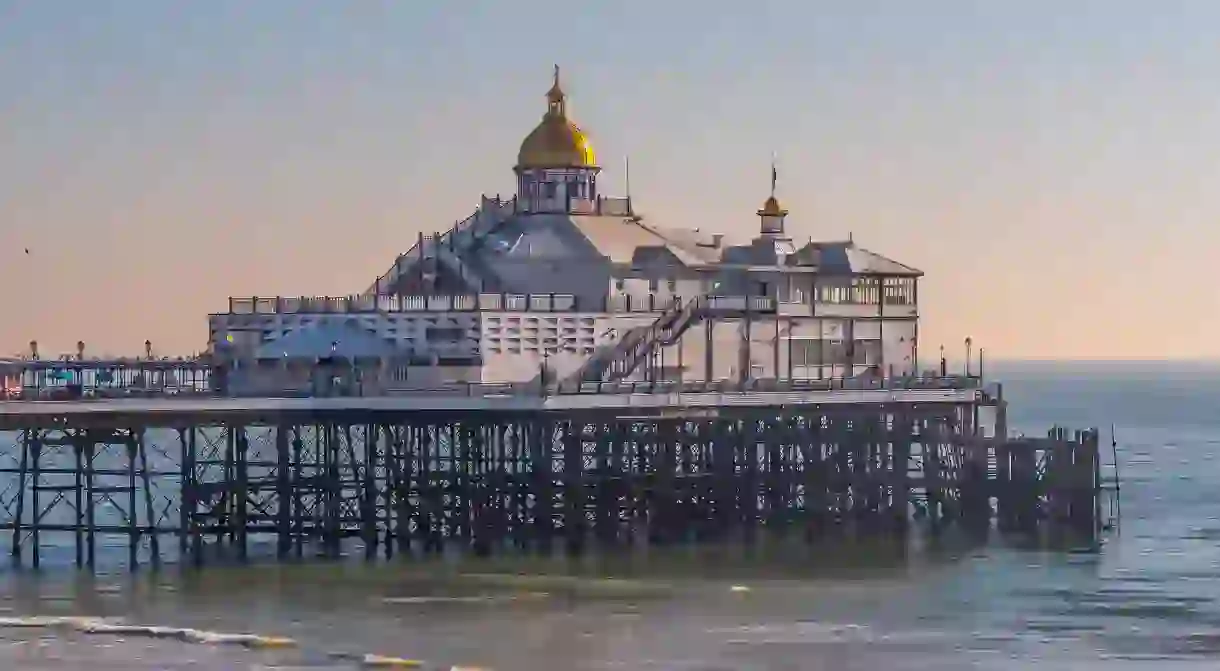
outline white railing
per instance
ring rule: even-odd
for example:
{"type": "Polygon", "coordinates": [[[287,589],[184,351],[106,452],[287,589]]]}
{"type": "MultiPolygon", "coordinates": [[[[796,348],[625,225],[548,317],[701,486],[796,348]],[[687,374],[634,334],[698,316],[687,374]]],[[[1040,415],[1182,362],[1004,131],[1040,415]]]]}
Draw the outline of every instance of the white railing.
{"type": "Polygon", "coordinates": [[[710,310],[767,312],[776,310],[777,300],[769,296],[707,296],[705,307],[710,310]]]}
{"type": "MultiPolygon", "coordinates": [[[[663,296],[630,297],[613,296],[591,301],[581,300],[570,294],[520,294],[487,292],[476,294],[438,295],[373,295],[363,294],[339,297],[230,297],[227,314],[238,315],[253,315],[387,312],[499,311],[578,312],[605,314],[651,314],[664,312],[681,302],[680,298],[663,296]]],[[[764,297],[749,298],[753,310],[766,311],[771,299],[764,297]]],[[[743,310],[747,300],[743,297],[737,310],[743,310]]],[[[722,309],[735,309],[726,303],[716,305],[722,309]]]]}
{"type": "Polygon", "coordinates": [[[632,213],[630,199],[626,198],[602,197],[598,199],[597,205],[598,213],[607,216],[630,216],[632,213]]]}
{"type": "Polygon", "coordinates": [[[407,296],[387,295],[356,295],[344,297],[274,297],[230,298],[228,314],[239,315],[264,314],[270,315],[279,314],[367,313],[496,311],[533,312],[573,312],[579,309],[577,298],[570,294],[516,294],[485,293],[468,295],[407,296]]]}

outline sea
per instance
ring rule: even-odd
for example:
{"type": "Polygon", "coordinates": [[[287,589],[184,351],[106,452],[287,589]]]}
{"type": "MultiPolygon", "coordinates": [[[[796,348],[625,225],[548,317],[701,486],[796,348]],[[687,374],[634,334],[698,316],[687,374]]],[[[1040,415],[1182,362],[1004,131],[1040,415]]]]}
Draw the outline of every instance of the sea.
{"type": "Polygon", "coordinates": [[[1098,427],[1117,442],[1122,519],[1098,547],[1050,550],[994,535],[984,544],[947,534],[938,538],[915,537],[904,547],[878,542],[836,546],[698,547],[629,555],[590,556],[578,561],[514,558],[270,565],[127,573],[123,547],[104,551],[95,577],[54,562],[38,573],[8,569],[0,575],[0,669],[117,671],[408,668],[428,669],[757,671],[919,669],[1108,669],[1220,669],[1220,364],[1147,362],[1026,362],[989,365],[988,379],[1002,381],[1013,430],[1036,435],[1053,426],[1098,427]]]}

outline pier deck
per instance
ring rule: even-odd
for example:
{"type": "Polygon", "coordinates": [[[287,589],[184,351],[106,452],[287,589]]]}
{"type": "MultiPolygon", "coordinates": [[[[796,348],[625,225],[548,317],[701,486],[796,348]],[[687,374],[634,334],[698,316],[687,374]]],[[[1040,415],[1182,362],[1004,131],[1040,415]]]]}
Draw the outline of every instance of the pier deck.
{"type": "Polygon", "coordinates": [[[667,391],[662,388],[653,391],[633,390],[616,393],[543,395],[537,394],[488,394],[466,395],[423,392],[380,397],[350,396],[295,398],[243,398],[208,396],[166,396],[65,401],[0,401],[0,429],[36,425],[53,417],[71,417],[74,422],[95,416],[140,416],[143,423],[167,423],[171,425],[189,416],[245,416],[349,412],[386,413],[435,412],[479,412],[617,410],[655,410],[788,407],[795,406],[856,405],[971,404],[981,399],[979,389],[863,389],[755,391],[667,391]]]}
{"type": "Polygon", "coordinates": [[[368,557],[458,549],[477,553],[579,551],[591,547],[729,540],[749,542],[763,532],[810,539],[841,533],[905,533],[914,518],[938,526],[953,519],[971,526],[1033,531],[1052,523],[1092,538],[1100,524],[1097,432],[1053,433],[1047,440],[1017,441],[988,437],[1005,434],[1003,400],[972,385],[960,388],[799,389],[791,385],[731,390],[669,389],[656,385],[614,393],[526,394],[411,394],[391,397],[239,398],[192,396],[0,403],[0,425],[13,444],[0,452],[0,529],[6,532],[14,561],[40,566],[46,553],[60,552],[81,566],[97,566],[99,546],[121,538],[130,565],[171,561],[201,564],[218,553],[241,561],[271,545],[278,559],[359,552],[368,557]],[[984,407],[997,415],[991,432],[978,417],[984,407]]]}

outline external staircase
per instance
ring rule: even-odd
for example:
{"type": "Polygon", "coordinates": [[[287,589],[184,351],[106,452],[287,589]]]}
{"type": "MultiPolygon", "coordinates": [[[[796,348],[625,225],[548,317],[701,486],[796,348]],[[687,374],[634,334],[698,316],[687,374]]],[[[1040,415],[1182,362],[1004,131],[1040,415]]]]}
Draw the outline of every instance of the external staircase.
{"type": "Polygon", "coordinates": [[[515,199],[484,198],[478,210],[440,235],[424,235],[406,252],[398,256],[393,265],[366,290],[365,295],[383,295],[393,293],[395,287],[403,277],[418,270],[418,264],[433,260],[455,274],[477,285],[481,291],[499,291],[504,289],[495,273],[487,264],[479,262],[477,255],[468,254],[492,231],[515,211],[515,199]]]}
{"type": "Polygon", "coordinates": [[[676,344],[688,330],[708,317],[739,317],[744,315],[774,312],[776,304],[774,298],[763,296],[715,296],[701,295],[684,302],[677,302],[650,324],[629,330],[619,341],[596,352],[580,369],[560,383],[561,387],[576,384],[604,382],[622,380],[630,375],[660,348],[676,344]]]}

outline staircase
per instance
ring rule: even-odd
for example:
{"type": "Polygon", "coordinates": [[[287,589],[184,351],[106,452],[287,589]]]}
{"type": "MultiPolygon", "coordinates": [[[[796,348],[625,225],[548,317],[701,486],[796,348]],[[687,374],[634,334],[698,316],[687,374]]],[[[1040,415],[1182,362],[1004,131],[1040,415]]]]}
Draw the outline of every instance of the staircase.
{"type": "Polygon", "coordinates": [[[515,199],[504,200],[485,198],[477,211],[441,235],[424,236],[406,252],[398,256],[393,266],[383,274],[366,290],[365,295],[384,295],[392,292],[392,288],[406,275],[417,270],[418,264],[429,259],[434,259],[454,273],[481,287],[481,291],[496,291],[503,288],[498,286],[499,280],[487,264],[471,262],[463,259],[463,255],[475,245],[515,210],[515,199]]]}
{"type": "Polygon", "coordinates": [[[596,353],[575,373],[567,379],[567,383],[577,383],[611,381],[624,378],[637,368],[659,346],[669,346],[676,342],[686,330],[701,317],[706,306],[706,297],[701,296],[684,303],[676,303],[649,325],[631,329],[616,343],[596,353]]]}
{"type": "Polygon", "coordinates": [[[620,356],[623,349],[645,334],[651,325],[646,325],[629,329],[620,340],[606,345],[600,348],[574,373],[558,382],[559,388],[590,382],[602,382],[605,372],[615,359],[620,356]]]}
{"type": "Polygon", "coordinates": [[[659,348],[674,345],[690,327],[710,315],[729,317],[774,312],[776,305],[774,298],[757,296],[711,296],[704,294],[694,298],[684,304],[679,303],[668,309],[651,324],[630,330],[619,342],[596,353],[575,373],[565,380],[566,384],[622,380],[633,372],[659,348]]]}

